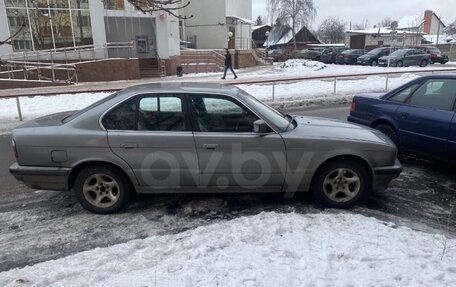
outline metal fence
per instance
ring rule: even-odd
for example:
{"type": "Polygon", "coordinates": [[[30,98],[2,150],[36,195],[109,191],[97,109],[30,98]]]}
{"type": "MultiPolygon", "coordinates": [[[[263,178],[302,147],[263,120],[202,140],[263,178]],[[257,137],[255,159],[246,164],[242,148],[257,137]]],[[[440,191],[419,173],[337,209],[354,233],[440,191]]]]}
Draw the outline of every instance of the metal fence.
{"type": "Polygon", "coordinates": [[[101,45],[89,45],[45,50],[31,51],[26,51],[0,55],[2,60],[0,72],[0,78],[7,79],[15,79],[45,81],[49,81],[78,82],[76,65],[72,63],[91,61],[96,59],[117,58],[129,58],[133,56],[134,50],[133,42],[116,42],[114,43],[108,43],[101,45]],[[57,74],[61,77],[56,76],[57,74]]]}
{"type": "MultiPolygon", "coordinates": [[[[447,73],[456,73],[456,68],[439,68],[441,69],[423,70],[417,70],[397,71],[373,73],[355,74],[350,74],[326,76],[308,77],[292,77],[277,79],[270,79],[247,81],[239,81],[227,83],[230,85],[236,85],[267,84],[271,85],[272,89],[272,101],[275,101],[275,96],[276,84],[281,83],[291,83],[295,82],[316,80],[333,81],[333,94],[337,94],[337,84],[339,80],[348,79],[353,79],[362,80],[370,76],[385,76],[385,83],[384,90],[388,92],[388,88],[390,77],[396,75],[400,75],[408,73],[422,74],[423,73],[431,74],[444,72],[447,73]]],[[[24,120],[23,119],[20,101],[20,97],[31,97],[36,96],[33,94],[22,94],[16,95],[0,96],[0,98],[15,98],[16,102],[17,110],[20,121],[24,120]]],[[[96,90],[92,89],[90,90],[85,90],[73,91],[70,93],[103,92],[113,92],[121,89],[100,89],[96,90]]],[[[61,92],[52,92],[54,93],[40,94],[42,96],[53,96],[63,93],[61,92]]]]}

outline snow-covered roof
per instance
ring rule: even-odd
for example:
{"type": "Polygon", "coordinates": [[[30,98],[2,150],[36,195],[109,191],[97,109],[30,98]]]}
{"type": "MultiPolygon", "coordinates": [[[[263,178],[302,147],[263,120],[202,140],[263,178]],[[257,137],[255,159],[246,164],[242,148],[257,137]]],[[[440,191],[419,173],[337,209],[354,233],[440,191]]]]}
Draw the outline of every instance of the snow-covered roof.
{"type": "Polygon", "coordinates": [[[269,25],[265,24],[263,25],[253,26],[252,28],[252,32],[253,31],[266,27],[272,27],[269,25]]]}
{"type": "Polygon", "coordinates": [[[254,22],[248,19],[236,16],[232,16],[228,15],[225,17],[229,18],[233,18],[239,20],[244,23],[252,25],[254,24],[254,22]]]}
{"type": "MultiPolygon", "coordinates": [[[[373,28],[362,30],[347,30],[346,33],[361,34],[381,34],[386,35],[384,34],[389,34],[393,31],[388,27],[382,27],[378,28],[373,28]]],[[[402,34],[422,34],[421,32],[407,31],[400,31],[397,33],[402,34]]]]}
{"type": "Polygon", "coordinates": [[[424,22],[424,18],[422,14],[420,15],[415,15],[405,16],[401,18],[398,22],[398,29],[417,28],[424,22]]]}
{"type": "Polygon", "coordinates": [[[456,43],[456,39],[454,37],[446,35],[423,35],[423,37],[429,44],[441,44],[456,43]],[[438,43],[437,42],[438,40],[438,43]]]}
{"type": "Polygon", "coordinates": [[[263,45],[264,47],[268,47],[274,45],[278,45],[287,44],[293,37],[292,33],[292,29],[287,25],[286,25],[275,27],[271,30],[270,34],[263,45]]]}

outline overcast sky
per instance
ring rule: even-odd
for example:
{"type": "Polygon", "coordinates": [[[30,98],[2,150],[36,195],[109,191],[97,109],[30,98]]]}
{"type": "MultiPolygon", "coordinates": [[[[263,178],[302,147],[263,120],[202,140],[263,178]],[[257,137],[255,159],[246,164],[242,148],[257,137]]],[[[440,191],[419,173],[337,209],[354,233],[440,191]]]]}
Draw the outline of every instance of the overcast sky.
{"type": "MultiPolygon", "coordinates": [[[[426,10],[433,10],[441,19],[447,25],[456,20],[456,0],[342,0],[314,0],[314,4],[318,7],[316,18],[311,27],[316,29],[322,20],[330,16],[339,18],[347,23],[347,29],[350,21],[354,24],[361,24],[364,18],[368,20],[369,26],[373,26],[383,19],[388,17],[394,20],[400,20],[401,17],[409,15],[417,15],[422,13],[426,10]]],[[[253,4],[253,12],[252,19],[255,20],[259,15],[267,17],[266,0],[252,0],[253,4]]]]}

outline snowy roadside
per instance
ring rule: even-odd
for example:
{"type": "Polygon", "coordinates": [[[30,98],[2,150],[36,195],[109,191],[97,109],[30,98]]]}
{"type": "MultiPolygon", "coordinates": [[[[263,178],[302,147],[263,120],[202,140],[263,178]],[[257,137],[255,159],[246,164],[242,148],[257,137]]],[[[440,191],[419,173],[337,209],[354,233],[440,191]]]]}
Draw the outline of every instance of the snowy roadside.
{"type": "MultiPolygon", "coordinates": [[[[329,104],[339,104],[349,102],[355,94],[365,92],[380,92],[384,90],[385,86],[385,78],[378,76],[372,76],[365,79],[353,80],[341,80],[337,82],[337,94],[334,94],[334,81],[311,80],[292,83],[275,84],[275,97],[272,101],[272,85],[240,85],[238,86],[259,99],[275,107],[283,108],[297,106],[317,106],[329,104]]],[[[21,104],[22,112],[25,121],[49,114],[63,111],[80,109],[110,94],[108,93],[83,93],[79,94],[65,94],[54,96],[37,96],[29,98],[21,98],[21,104]]],[[[15,99],[0,99],[0,134],[4,134],[9,133],[11,129],[20,124],[17,113],[16,103],[15,99]]],[[[389,79],[389,89],[397,87],[417,77],[416,75],[410,74],[405,74],[400,77],[389,79]]]]}
{"type": "Polygon", "coordinates": [[[244,217],[199,227],[177,234],[154,236],[104,248],[98,248],[70,256],[0,273],[0,286],[237,286],[453,286],[456,281],[456,240],[448,239],[447,248],[442,258],[443,238],[401,227],[372,218],[348,213],[336,214],[306,214],[265,212],[257,215],[244,217]]]}

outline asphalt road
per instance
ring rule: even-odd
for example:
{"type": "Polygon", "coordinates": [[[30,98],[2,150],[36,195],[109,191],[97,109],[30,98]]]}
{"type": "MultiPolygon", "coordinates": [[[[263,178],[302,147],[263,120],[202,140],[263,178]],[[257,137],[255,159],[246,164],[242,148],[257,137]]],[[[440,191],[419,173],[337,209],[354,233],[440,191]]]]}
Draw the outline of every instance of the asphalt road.
{"type": "MultiPolygon", "coordinates": [[[[70,192],[38,191],[26,188],[9,175],[8,167],[13,161],[10,136],[0,136],[0,271],[36,263],[99,247],[107,246],[153,235],[176,233],[210,223],[260,213],[266,211],[308,213],[321,212],[337,214],[346,212],[371,216],[394,223],[399,226],[405,226],[418,230],[435,233],[435,242],[430,242],[437,250],[442,249],[446,237],[456,237],[456,206],[452,212],[451,205],[456,203],[456,171],[444,165],[411,158],[400,159],[405,167],[401,176],[392,182],[387,190],[369,195],[363,204],[349,210],[324,209],[314,203],[312,196],[305,195],[290,199],[276,194],[227,194],[137,196],[125,211],[118,214],[104,216],[92,214],[82,209],[70,192]]],[[[289,110],[293,114],[319,116],[345,120],[349,108],[345,106],[289,110]]]]}

